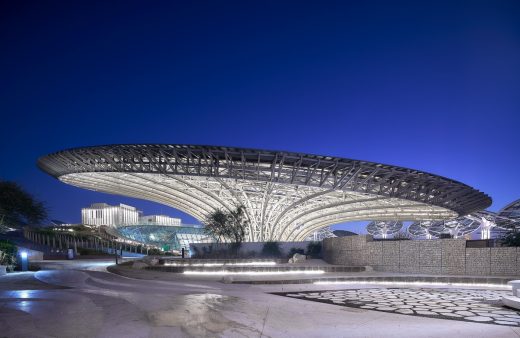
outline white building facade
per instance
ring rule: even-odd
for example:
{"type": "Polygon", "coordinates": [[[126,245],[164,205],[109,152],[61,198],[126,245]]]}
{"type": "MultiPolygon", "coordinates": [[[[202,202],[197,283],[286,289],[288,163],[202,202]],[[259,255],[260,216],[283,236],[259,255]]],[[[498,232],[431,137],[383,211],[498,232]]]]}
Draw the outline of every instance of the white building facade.
{"type": "Polygon", "coordinates": [[[143,216],[141,211],[129,205],[121,204],[115,206],[104,203],[93,203],[90,207],[82,209],[82,224],[92,226],[110,226],[133,225],[141,224],[148,225],[181,226],[181,219],[172,217],[165,215],[149,215],[143,216]]]}
{"type": "Polygon", "coordinates": [[[82,223],[86,225],[101,226],[110,226],[132,224],[137,224],[139,221],[140,212],[134,207],[123,204],[120,204],[116,206],[109,205],[105,203],[93,203],[90,207],[82,209],[82,223]]]}

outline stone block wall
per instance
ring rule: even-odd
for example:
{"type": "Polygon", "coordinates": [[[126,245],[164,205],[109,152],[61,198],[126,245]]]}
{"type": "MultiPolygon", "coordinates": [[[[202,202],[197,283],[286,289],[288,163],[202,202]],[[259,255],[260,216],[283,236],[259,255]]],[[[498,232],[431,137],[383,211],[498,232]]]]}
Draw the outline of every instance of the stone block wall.
{"type": "Polygon", "coordinates": [[[466,240],[462,239],[445,239],[441,241],[441,246],[442,250],[441,255],[441,273],[451,275],[464,274],[465,270],[465,260],[466,240]]]}
{"type": "Polygon", "coordinates": [[[399,243],[399,272],[412,273],[416,271],[420,271],[420,243],[417,241],[413,241],[410,240],[406,241],[398,241],[395,243],[399,243]]]}
{"type": "Polygon", "coordinates": [[[466,274],[471,275],[491,275],[490,264],[490,256],[491,248],[467,248],[465,256],[466,260],[466,274]]]}
{"type": "Polygon", "coordinates": [[[347,236],[349,237],[328,238],[323,240],[323,253],[324,259],[332,264],[356,266],[362,266],[367,265],[367,236],[347,236]]]}
{"type": "Polygon", "coordinates": [[[384,271],[399,271],[399,242],[395,241],[391,242],[389,241],[382,241],[382,266],[378,268],[384,271]]]}
{"type": "Polygon", "coordinates": [[[366,253],[367,257],[367,265],[374,266],[382,266],[383,264],[383,242],[381,241],[368,241],[367,244],[367,249],[366,253]]]}
{"type": "Polygon", "coordinates": [[[517,247],[500,247],[498,248],[492,248],[490,255],[490,259],[491,275],[514,275],[519,273],[517,262],[517,247]]]}
{"type": "Polygon", "coordinates": [[[509,276],[520,275],[520,248],[512,247],[476,248],[466,248],[466,240],[460,239],[425,240],[381,241],[374,241],[370,235],[356,236],[324,239],[323,244],[324,259],[331,264],[358,266],[363,265],[369,265],[378,271],[424,274],[465,275],[479,276],[484,275],[509,276]]]}
{"type": "Polygon", "coordinates": [[[441,241],[429,240],[427,241],[421,241],[419,245],[420,246],[419,255],[419,272],[425,274],[441,274],[442,258],[442,250],[441,241]]]}

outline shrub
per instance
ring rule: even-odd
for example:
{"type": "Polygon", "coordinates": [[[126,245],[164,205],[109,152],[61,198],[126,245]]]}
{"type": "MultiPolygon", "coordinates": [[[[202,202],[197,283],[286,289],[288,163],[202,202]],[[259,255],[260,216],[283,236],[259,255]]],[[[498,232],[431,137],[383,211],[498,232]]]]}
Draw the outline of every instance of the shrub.
{"type": "Polygon", "coordinates": [[[501,243],[505,246],[513,247],[517,247],[520,246],[520,232],[515,231],[517,230],[512,230],[505,234],[501,239],[501,243]]]}
{"type": "Polygon", "coordinates": [[[13,271],[15,266],[17,262],[17,248],[12,242],[4,240],[0,240],[0,265],[5,265],[9,271],[13,271]]]}
{"type": "Polygon", "coordinates": [[[245,253],[241,258],[245,258],[247,259],[251,258],[255,258],[257,254],[255,251],[249,251],[245,253]]]}
{"type": "Polygon", "coordinates": [[[288,258],[292,258],[296,253],[303,255],[305,254],[303,249],[299,248],[294,248],[294,247],[290,249],[288,254],[288,258]]]}
{"type": "Polygon", "coordinates": [[[152,248],[148,250],[148,255],[162,255],[163,253],[160,249],[152,248]]]}
{"type": "Polygon", "coordinates": [[[280,257],[282,254],[280,247],[278,242],[267,242],[263,244],[262,252],[262,256],[267,257],[280,257]]]}
{"type": "Polygon", "coordinates": [[[230,243],[228,249],[230,256],[232,256],[234,258],[238,258],[239,256],[240,249],[242,245],[242,243],[240,242],[232,242],[234,243],[230,243]]]}
{"type": "Polygon", "coordinates": [[[200,252],[199,251],[198,247],[193,246],[195,247],[191,248],[193,249],[191,255],[192,258],[200,258],[201,256],[200,252]]]}
{"type": "Polygon", "coordinates": [[[322,247],[322,243],[320,242],[310,242],[307,247],[307,255],[308,255],[312,258],[321,258],[322,247]]]}

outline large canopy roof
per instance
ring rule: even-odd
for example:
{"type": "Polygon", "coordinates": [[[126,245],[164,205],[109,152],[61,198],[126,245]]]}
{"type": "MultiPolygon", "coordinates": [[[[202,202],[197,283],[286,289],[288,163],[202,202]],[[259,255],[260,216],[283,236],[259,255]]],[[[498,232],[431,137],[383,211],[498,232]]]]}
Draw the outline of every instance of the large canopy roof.
{"type": "Polygon", "coordinates": [[[505,218],[511,221],[511,225],[509,226],[520,227],[520,199],[514,201],[507,205],[498,212],[498,217],[501,218],[505,218]]]}
{"type": "Polygon", "coordinates": [[[487,195],[459,182],[417,170],[370,162],[334,157],[288,152],[211,146],[146,144],[142,145],[114,145],[78,148],[61,151],[40,158],[38,164],[41,169],[64,182],[83,188],[151,200],[182,210],[202,221],[214,209],[231,209],[239,205],[245,205],[250,221],[249,240],[301,240],[314,231],[328,225],[355,220],[428,220],[449,219],[488,207],[492,201],[487,195]]]}

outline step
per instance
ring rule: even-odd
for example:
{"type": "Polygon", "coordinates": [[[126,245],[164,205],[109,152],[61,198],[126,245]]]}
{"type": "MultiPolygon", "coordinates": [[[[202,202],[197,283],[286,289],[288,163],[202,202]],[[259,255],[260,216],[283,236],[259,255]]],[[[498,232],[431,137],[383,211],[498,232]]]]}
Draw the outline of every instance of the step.
{"type": "Polygon", "coordinates": [[[265,273],[272,272],[295,272],[318,271],[325,273],[344,272],[360,272],[365,271],[365,266],[315,266],[287,265],[265,266],[196,266],[190,265],[182,266],[160,265],[146,267],[146,269],[156,271],[172,272],[175,273],[194,272],[203,273],[201,272],[213,273],[227,271],[225,272],[236,273],[242,272],[246,273],[251,272],[261,272],[265,273]]]}
{"type": "Polygon", "coordinates": [[[450,285],[484,287],[497,287],[505,289],[512,289],[507,283],[512,278],[494,277],[478,277],[456,276],[415,276],[375,276],[331,277],[321,277],[294,279],[278,280],[253,280],[233,281],[233,283],[242,284],[321,284],[325,285],[330,284],[347,284],[384,285],[389,286],[401,284],[417,285],[419,286],[424,284],[433,285],[450,285]]]}

